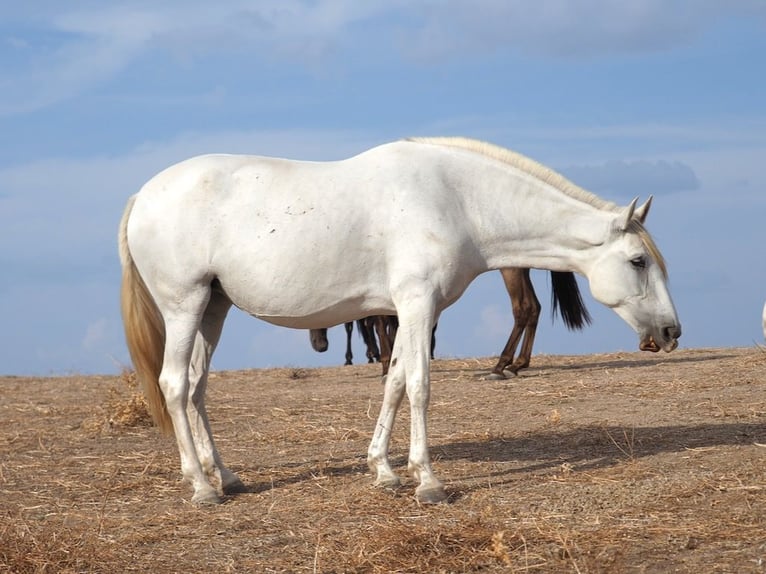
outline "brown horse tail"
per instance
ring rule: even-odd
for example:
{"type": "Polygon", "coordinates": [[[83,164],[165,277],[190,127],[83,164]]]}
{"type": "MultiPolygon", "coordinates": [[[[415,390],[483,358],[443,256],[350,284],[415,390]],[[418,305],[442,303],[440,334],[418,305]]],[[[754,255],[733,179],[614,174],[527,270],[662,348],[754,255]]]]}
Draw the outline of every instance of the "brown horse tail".
{"type": "Polygon", "coordinates": [[[578,285],[573,272],[565,272],[551,271],[552,287],[552,314],[554,317],[559,309],[563,321],[569,330],[580,330],[587,324],[591,324],[592,319],[582,299],[578,285]]]}
{"type": "Polygon", "coordinates": [[[162,368],[165,337],[164,322],[154,301],[136,267],[129,249],[127,238],[127,226],[136,196],[134,195],[129,200],[120,223],[118,240],[122,272],[121,297],[121,308],[126,340],[136,375],[142,386],[149,411],[155,423],[163,433],[170,434],[173,428],[171,419],[168,413],[164,397],[159,386],[159,376],[162,368]]]}

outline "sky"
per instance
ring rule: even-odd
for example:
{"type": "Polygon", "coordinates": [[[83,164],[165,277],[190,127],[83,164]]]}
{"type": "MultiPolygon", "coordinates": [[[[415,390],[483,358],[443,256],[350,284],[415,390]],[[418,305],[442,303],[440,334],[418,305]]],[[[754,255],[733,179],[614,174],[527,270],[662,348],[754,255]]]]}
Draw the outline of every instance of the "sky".
{"type": "MultiPolygon", "coordinates": [[[[680,347],[729,347],[762,344],[761,313],[766,297],[766,267],[762,250],[766,242],[766,3],[758,0],[540,0],[304,0],[37,1],[0,3],[0,315],[3,321],[0,374],[37,376],[118,372],[130,364],[119,314],[120,271],[116,242],[117,226],[127,199],[158,171],[189,156],[212,152],[245,153],[315,160],[342,159],[384,142],[411,136],[461,135],[486,140],[535,158],[605,199],[627,205],[633,197],[655,195],[647,225],[668,262],[671,290],[684,330],[680,347]]],[[[308,333],[269,325],[232,310],[212,365],[216,370],[276,366],[308,367],[343,364],[343,327],[330,329],[330,351],[319,355],[310,348],[308,333]]],[[[499,354],[513,324],[509,300],[497,271],[479,276],[460,300],[442,314],[437,335],[436,357],[485,357],[499,354]]],[[[595,322],[585,332],[571,333],[550,317],[550,279],[546,272],[534,271],[533,278],[543,309],[534,353],[579,354],[637,350],[637,336],[613,313],[590,298],[586,280],[579,280],[595,322]]],[[[362,340],[354,334],[355,356],[363,358],[362,340]]]]}

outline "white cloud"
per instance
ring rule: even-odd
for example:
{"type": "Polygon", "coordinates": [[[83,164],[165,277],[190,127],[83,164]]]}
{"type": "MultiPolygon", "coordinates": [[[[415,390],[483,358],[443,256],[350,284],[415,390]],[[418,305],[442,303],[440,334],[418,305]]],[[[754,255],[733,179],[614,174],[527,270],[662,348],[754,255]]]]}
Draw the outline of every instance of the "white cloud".
{"type": "Polygon", "coordinates": [[[48,18],[41,17],[39,13],[13,13],[13,20],[24,21],[26,16],[37,26],[25,37],[15,35],[5,39],[17,49],[16,58],[24,61],[24,65],[0,76],[0,116],[33,111],[69,98],[110,80],[151,50],[163,49],[181,61],[215,53],[218,59],[227,59],[231,53],[249,53],[250,63],[285,59],[311,66],[324,59],[343,35],[343,30],[357,20],[368,18],[388,9],[384,3],[337,1],[307,3],[294,0],[267,1],[256,4],[242,0],[222,3],[198,2],[129,3],[120,1],[100,4],[67,3],[66,8],[53,7],[48,18]]]}
{"type": "Polygon", "coordinates": [[[114,8],[111,13],[97,12],[64,14],[49,23],[49,31],[57,33],[58,43],[49,38],[17,38],[16,45],[21,49],[17,50],[17,56],[24,59],[24,67],[0,77],[0,116],[35,110],[78,94],[113,77],[140,54],[153,30],[150,17],[114,8]]]}
{"type": "Polygon", "coordinates": [[[450,0],[428,2],[415,6],[414,11],[420,16],[421,24],[410,29],[409,42],[413,54],[431,61],[451,56],[489,54],[508,48],[529,54],[567,58],[596,57],[621,53],[641,53],[662,51],[686,45],[698,39],[712,23],[733,15],[750,15],[755,11],[765,12],[765,8],[754,3],[748,5],[724,4],[711,0],[686,1],[640,0],[628,2],[614,2],[607,0],[552,0],[532,3],[525,0],[478,0],[474,2],[450,0]]]}
{"type": "Polygon", "coordinates": [[[286,62],[317,73],[337,66],[340,54],[357,62],[378,63],[376,59],[446,62],[458,55],[468,59],[508,50],[555,58],[596,57],[618,53],[645,53],[671,49],[692,43],[715,23],[728,16],[763,14],[766,10],[754,2],[724,5],[713,0],[683,1],[641,0],[619,3],[603,0],[528,2],[524,0],[425,0],[421,2],[329,0],[306,2],[298,0],[266,0],[256,3],[244,0],[213,3],[201,1],[129,2],[117,1],[98,4],[75,2],[48,5],[48,9],[5,8],[9,22],[25,22],[26,34],[7,34],[5,41],[15,50],[14,57],[20,64],[0,75],[0,116],[28,112],[60,102],[108,82],[150,52],[153,59],[172,56],[179,65],[191,65],[197,58],[224,63],[239,55],[238,63],[252,72],[259,64],[280,65],[286,62]]]}

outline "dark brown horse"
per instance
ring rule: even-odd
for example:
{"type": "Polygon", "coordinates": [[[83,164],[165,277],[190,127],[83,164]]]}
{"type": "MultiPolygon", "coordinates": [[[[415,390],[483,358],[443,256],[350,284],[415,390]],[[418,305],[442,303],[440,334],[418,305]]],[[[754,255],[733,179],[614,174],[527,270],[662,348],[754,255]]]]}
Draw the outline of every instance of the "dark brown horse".
{"type": "MultiPolygon", "coordinates": [[[[368,318],[357,320],[357,329],[362,337],[366,347],[366,355],[369,363],[380,362],[381,356],[375,338],[373,330],[375,323],[376,317],[368,317],[368,318]]],[[[310,340],[313,349],[318,352],[325,352],[328,348],[329,344],[327,336],[327,328],[310,330],[310,340]]],[[[346,322],[344,325],[347,336],[347,341],[345,359],[345,365],[353,365],[352,340],[353,322],[346,322]]]]}
{"type": "MultiPolygon", "coordinates": [[[[511,301],[514,324],[506,344],[495,366],[487,379],[506,379],[505,370],[515,374],[529,366],[541,308],[530,278],[530,270],[521,268],[507,268],[500,271],[511,301]],[[514,355],[521,340],[521,347],[514,361],[514,355]]],[[[559,311],[566,326],[572,330],[580,330],[592,320],[585,306],[573,273],[551,271],[553,316],[559,311]]],[[[397,316],[374,316],[356,322],[367,347],[368,362],[379,360],[382,364],[383,375],[387,375],[398,323],[397,316]],[[380,346],[376,344],[373,329],[377,333],[380,346]]],[[[310,334],[313,349],[321,352],[327,349],[327,329],[315,329],[310,334]]],[[[347,339],[346,365],[351,364],[351,335],[352,323],[346,323],[347,339]]],[[[435,343],[435,326],[431,343],[431,358],[433,358],[435,343]]]]}
{"type": "MultiPolygon", "coordinates": [[[[382,367],[384,377],[389,369],[393,345],[398,327],[398,316],[389,316],[379,315],[357,320],[357,328],[366,346],[366,354],[369,363],[380,362],[382,367]],[[380,345],[376,342],[376,335],[380,345]]],[[[312,347],[315,351],[324,352],[329,348],[329,342],[327,336],[327,328],[310,330],[310,339],[312,347]]],[[[351,365],[353,357],[351,342],[351,335],[353,328],[353,322],[344,323],[347,335],[346,365],[351,365]]],[[[436,326],[432,331],[431,351],[431,359],[434,359],[435,341],[435,334],[436,326]]]]}
{"type": "MultiPolygon", "coordinates": [[[[530,278],[530,270],[521,268],[505,268],[500,271],[511,301],[514,324],[506,344],[495,366],[488,377],[490,379],[506,379],[505,370],[515,374],[529,365],[541,307],[530,278]],[[523,340],[519,353],[514,361],[514,354],[523,335],[523,340]]],[[[552,292],[551,297],[553,316],[559,311],[566,326],[571,330],[580,330],[587,324],[591,324],[591,317],[584,304],[574,274],[570,272],[551,271],[552,292]]]]}

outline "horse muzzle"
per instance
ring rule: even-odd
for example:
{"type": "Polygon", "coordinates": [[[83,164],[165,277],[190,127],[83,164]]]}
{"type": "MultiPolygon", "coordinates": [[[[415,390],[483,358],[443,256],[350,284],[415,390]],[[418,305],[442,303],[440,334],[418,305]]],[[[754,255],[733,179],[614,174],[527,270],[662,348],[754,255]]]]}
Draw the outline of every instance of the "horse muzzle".
{"type": "Polygon", "coordinates": [[[678,339],[681,335],[681,328],[677,325],[661,328],[662,337],[660,342],[652,335],[646,335],[640,342],[639,347],[640,351],[658,352],[663,349],[666,353],[675,350],[678,346],[678,339]]]}

